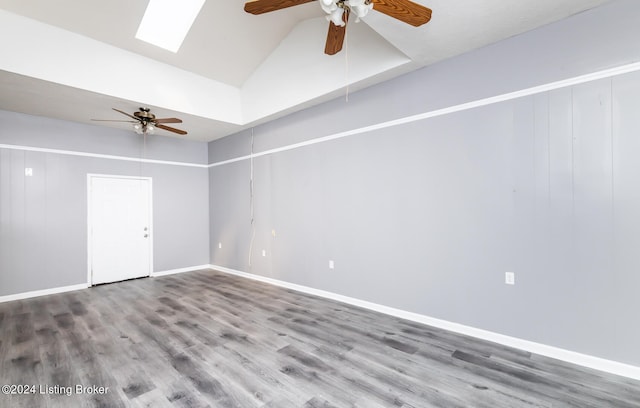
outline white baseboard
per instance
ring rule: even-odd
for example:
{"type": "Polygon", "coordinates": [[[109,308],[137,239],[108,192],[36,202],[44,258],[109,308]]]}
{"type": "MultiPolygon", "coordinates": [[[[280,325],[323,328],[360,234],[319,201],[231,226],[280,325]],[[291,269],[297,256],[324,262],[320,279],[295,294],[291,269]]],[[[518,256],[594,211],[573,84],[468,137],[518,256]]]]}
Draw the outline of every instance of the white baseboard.
{"type": "Polygon", "coordinates": [[[210,269],[212,265],[207,264],[203,265],[182,268],[170,270],[156,272],[152,272],[150,276],[153,277],[157,277],[175,274],[179,273],[190,272],[205,269],[210,269]]]}
{"type": "Polygon", "coordinates": [[[84,284],[80,284],[62,287],[33,291],[15,294],[10,295],[0,296],[0,303],[31,298],[36,297],[67,292],[79,290],[88,288],[90,286],[86,283],[82,283],[84,284]]]}
{"type": "Polygon", "coordinates": [[[476,328],[386,306],[330,292],[253,274],[215,265],[208,265],[211,269],[238,276],[259,281],[294,290],[334,300],[412,321],[485,340],[574,364],[634,379],[640,381],[640,367],[630,365],[563,349],[476,328]]]}
{"type": "MultiPolygon", "coordinates": [[[[0,303],[31,298],[67,292],[89,288],[91,285],[86,283],[68,286],[46,289],[2,296],[0,296],[0,303]]],[[[156,277],[179,273],[188,272],[205,269],[210,269],[212,265],[206,264],[205,265],[195,266],[164,271],[154,272],[149,276],[156,277]]]]}

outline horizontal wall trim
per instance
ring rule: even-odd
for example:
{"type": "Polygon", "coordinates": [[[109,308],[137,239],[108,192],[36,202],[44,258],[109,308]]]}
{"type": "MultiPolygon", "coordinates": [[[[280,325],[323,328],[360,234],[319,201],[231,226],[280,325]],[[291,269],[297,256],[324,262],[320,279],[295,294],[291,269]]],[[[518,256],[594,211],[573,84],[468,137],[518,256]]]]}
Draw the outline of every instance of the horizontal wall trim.
{"type": "Polygon", "coordinates": [[[61,293],[85,289],[89,287],[88,283],[74,285],[41,290],[25,292],[11,295],[0,296],[0,303],[31,298],[61,293]]]}
{"type": "Polygon", "coordinates": [[[150,276],[153,277],[159,277],[164,276],[181,273],[196,271],[206,269],[210,269],[211,267],[210,265],[206,264],[204,265],[194,266],[169,270],[154,272],[152,272],[150,276]]]}
{"type": "Polygon", "coordinates": [[[158,164],[189,167],[206,168],[210,166],[209,165],[184,162],[149,159],[122,156],[101,154],[77,151],[56,149],[34,147],[30,146],[4,144],[0,144],[0,149],[4,149],[26,151],[48,153],[95,158],[143,163],[152,164],[158,164]]]}
{"type": "Polygon", "coordinates": [[[313,295],[360,307],[396,317],[408,320],[485,340],[578,365],[634,379],[640,381],[640,367],[630,365],[534,342],[460,324],[378,304],[322,290],[262,276],[215,265],[208,265],[211,269],[241,277],[259,281],[313,295]]]}
{"type": "Polygon", "coordinates": [[[347,137],[427,119],[498,103],[576,85],[637,71],[640,71],[640,61],[621,66],[575,77],[528,88],[499,95],[422,113],[342,132],[280,147],[209,164],[208,167],[215,167],[285,151],[347,137]]]}

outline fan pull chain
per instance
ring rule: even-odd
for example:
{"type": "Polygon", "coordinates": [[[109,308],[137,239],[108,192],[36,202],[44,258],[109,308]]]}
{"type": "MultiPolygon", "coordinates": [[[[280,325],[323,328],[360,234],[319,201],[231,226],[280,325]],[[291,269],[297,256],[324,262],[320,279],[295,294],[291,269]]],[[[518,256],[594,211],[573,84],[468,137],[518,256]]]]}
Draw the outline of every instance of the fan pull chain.
{"type": "Polygon", "coordinates": [[[345,46],[345,79],[346,83],[345,98],[345,102],[347,102],[348,104],[349,98],[349,87],[350,83],[349,78],[349,39],[348,30],[345,30],[345,38],[344,42],[345,46]]]}
{"type": "Polygon", "coordinates": [[[252,265],[252,254],[256,231],[255,232],[254,215],[254,127],[251,130],[251,139],[250,162],[250,217],[251,235],[249,249],[249,271],[251,271],[252,265]]]}

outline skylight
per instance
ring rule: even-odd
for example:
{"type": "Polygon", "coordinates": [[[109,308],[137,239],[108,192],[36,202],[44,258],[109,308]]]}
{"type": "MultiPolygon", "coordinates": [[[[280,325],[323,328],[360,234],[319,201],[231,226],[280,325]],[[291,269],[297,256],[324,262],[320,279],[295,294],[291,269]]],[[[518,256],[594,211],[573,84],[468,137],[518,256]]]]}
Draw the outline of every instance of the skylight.
{"type": "Polygon", "coordinates": [[[205,1],[206,0],[150,0],[145,13],[136,34],[136,38],[149,43],[168,50],[172,52],[177,52],[205,1]]]}

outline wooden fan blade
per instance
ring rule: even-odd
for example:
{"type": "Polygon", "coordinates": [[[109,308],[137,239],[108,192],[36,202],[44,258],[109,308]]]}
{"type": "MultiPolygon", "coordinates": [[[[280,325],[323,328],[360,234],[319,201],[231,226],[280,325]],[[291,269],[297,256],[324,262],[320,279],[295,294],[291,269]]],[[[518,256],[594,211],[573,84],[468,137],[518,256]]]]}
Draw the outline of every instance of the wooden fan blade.
{"type": "Polygon", "coordinates": [[[375,10],[414,26],[419,26],[429,22],[431,18],[432,10],[421,5],[408,0],[372,0],[375,10]]]}
{"type": "Polygon", "coordinates": [[[141,120],[140,119],[136,117],[121,110],[114,108],[112,108],[113,110],[129,117],[137,121],[141,120]]]}
{"type": "Polygon", "coordinates": [[[91,119],[91,121],[98,121],[113,122],[117,122],[132,123],[136,123],[137,121],[118,120],[105,120],[95,119],[91,119]]]}
{"type": "Polygon", "coordinates": [[[332,22],[330,22],[327,37],[325,48],[325,54],[329,55],[333,55],[339,52],[342,48],[345,37],[348,18],[349,13],[346,10],[343,15],[343,20],[345,23],[345,25],[341,27],[336,25],[332,22]]]}
{"type": "Polygon", "coordinates": [[[249,13],[257,15],[282,9],[310,2],[315,0],[256,0],[245,3],[244,10],[249,13]]]}
{"type": "Polygon", "coordinates": [[[182,130],[167,126],[160,124],[156,124],[156,127],[162,129],[172,132],[182,135],[186,135],[187,133],[187,132],[182,130]]]}
{"type": "Polygon", "coordinates": [[[184,122],[180,119],[178,118],[162,118],[158,119],[154,119],[153,122],[158,123],[180,123],[184,122]]]}

